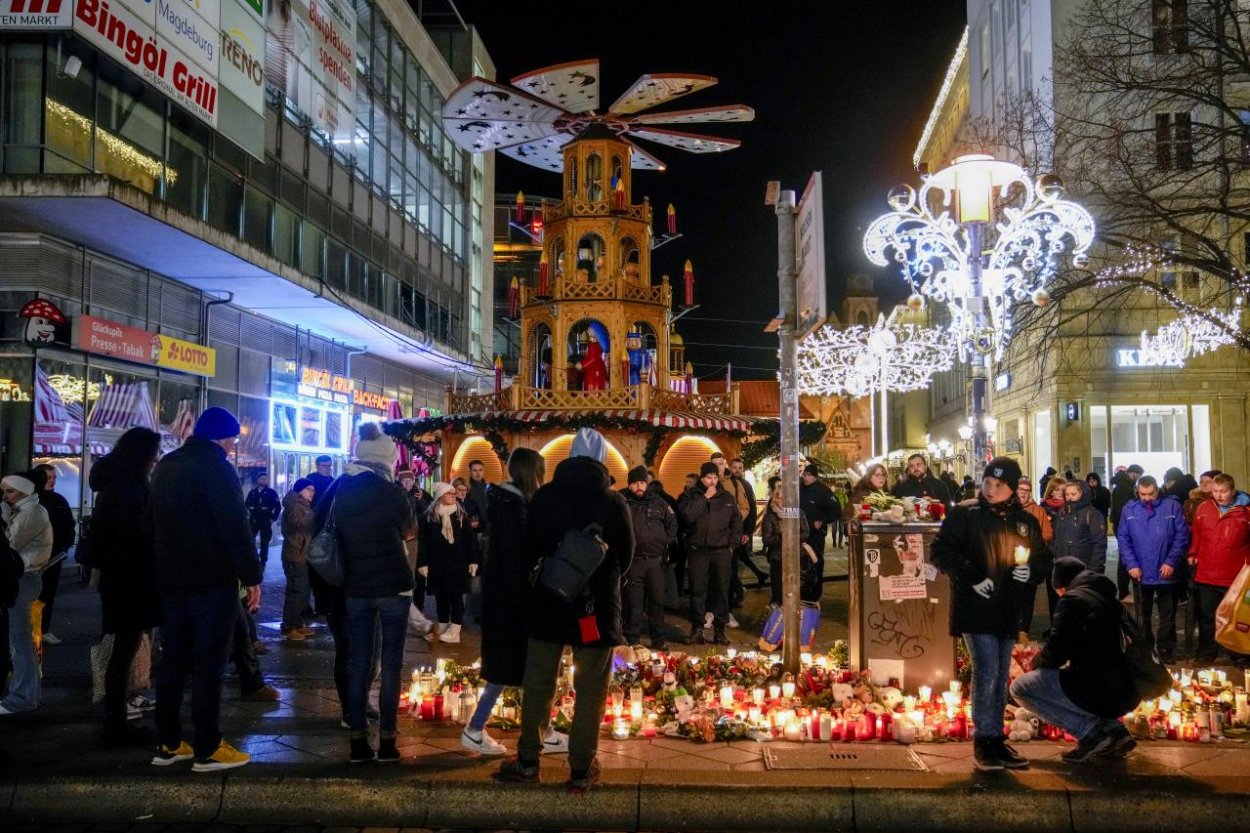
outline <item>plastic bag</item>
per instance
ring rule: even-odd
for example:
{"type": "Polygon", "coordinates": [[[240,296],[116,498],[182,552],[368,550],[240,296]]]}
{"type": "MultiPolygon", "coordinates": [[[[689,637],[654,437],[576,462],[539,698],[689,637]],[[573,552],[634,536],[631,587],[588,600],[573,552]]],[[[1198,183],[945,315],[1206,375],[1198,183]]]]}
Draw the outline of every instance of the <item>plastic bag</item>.
{"type": "Polygon", "coordinates": [[[1244,565],[1217,608],[1215,615],[1215,637],[1217,642],[1233,652],[1250,655],[1250,565],[1244,565]]]}

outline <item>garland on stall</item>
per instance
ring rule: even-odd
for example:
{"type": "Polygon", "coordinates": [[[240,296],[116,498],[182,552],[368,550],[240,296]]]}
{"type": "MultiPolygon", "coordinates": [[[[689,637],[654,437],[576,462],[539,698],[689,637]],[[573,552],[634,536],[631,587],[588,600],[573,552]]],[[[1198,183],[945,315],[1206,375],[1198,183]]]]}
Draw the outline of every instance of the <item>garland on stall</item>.
{"type": "MultiPolygon", "coordinates": [[[[743,444],[740,455],[746,468],[752,468],[762,461],[780,455],[780,422],[768,421],[756,424],[754,432],[757,438],[743,444]]],[[[826,426],[822,421],[800,421],[799,442],[800,446],[809,446],[821,440],[827,431],[826,426]]]]}

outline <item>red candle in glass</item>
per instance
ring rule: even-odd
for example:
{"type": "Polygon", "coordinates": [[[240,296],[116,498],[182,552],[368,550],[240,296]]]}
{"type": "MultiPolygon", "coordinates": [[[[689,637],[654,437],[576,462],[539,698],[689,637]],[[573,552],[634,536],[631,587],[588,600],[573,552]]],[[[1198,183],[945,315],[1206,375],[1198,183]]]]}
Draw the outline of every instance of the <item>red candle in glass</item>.
{"type": "Polygon", "coordinates": [[[950,737],[958,739],[965,739],[967,736],[967,731],[966,718],[961,714],[955,716],[951,725],[950,737]]]}
{"type": "Polygon", "coordinates": [[[809,737],[813,740],[818,740],[820,737],[820,724],[821,718],[818,710],[813,709],[810,717],[809,732],[809,737]]]}
{"type": "Polygon", "coordinates": [[[890,739],[893,735],[893,727],[892,729],[893,716],[889,711],[878,715],[877,735],[879,739],[890,739]]]}
{"type": "Polygon", "coordinates": [[[432,720],[434,716],[435,698],[431,693],[423,695],[419,709],[419,718],[425,720],[432,720]]]}
{"type": "Polygon", "coordinates": [[[847,720],[844,725],[843,730],[843,735],[842,740],[845,742],[854,742],[857,738],[857,727],[855,721],[847,720]]]}

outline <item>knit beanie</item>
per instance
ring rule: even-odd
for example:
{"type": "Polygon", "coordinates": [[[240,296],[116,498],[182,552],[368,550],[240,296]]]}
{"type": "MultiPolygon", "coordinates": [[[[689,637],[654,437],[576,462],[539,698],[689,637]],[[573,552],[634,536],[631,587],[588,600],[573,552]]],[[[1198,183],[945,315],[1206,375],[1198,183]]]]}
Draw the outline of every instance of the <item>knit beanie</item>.
{"type": "Polygon", "coordinates": [[[315,484],[310,480],[305,478],[301,478],[296,480],[292,487],[292,491],[296,492],[300,492],[307,488],[311,487],[315,488],[315,484]]]}
{"type": "Polygon", "coordinates": [[[1013,492],[1017,489],[1022,473],[1020,466],[1014,459],[1007,457],[995,457],[986,466],[983,476],[993,477],[1005,483],[1013,492]]]}
{"type": "Polygon", "coordinates": [[[363,463],[373,463],[389,468],[393,467],[398,457],[397,447],[394,440],[385,436],[380,436],[375,439],[358,441],[355,450],[355,461],[363,463]]]}
{"type": "Polygon", "coordinates": [[[217,406],[211,406],[201,413],[196,422],[193,431],[194,436],[202,439],[213,440],[226,439],[239,436],[241,432],[240,424],[237,418],[227,409],[217,406]]]}
{"type": "Polygon", "coordinates": [[[1082,561],[1076,557],[1067,556],[1055,559],[1052,570],[1052,583],[1055,588],[1066,588],[1077,575],[1090,568],[1082,561]]]}
{"type": "Polygon", "coordinates": [[[637,466],[629,471],[628,474],[627,483],[631,484],[635,482],[647,482],[648,477],[648,473],[645,466],[637,466]]]}
{"type": "Polygon", "coordinates": [[[602,435],[593,428],[583,427],[578,430],[573,440],[569,457],[588,457],[601,463],[605,461],[607,453],[606,443],[602,435]]]}
{"type": "Polygon", "coordinates": [[[455,487],[446,482],[436,482],[432,488],[434,500],[437,502],[441,497],[449,492],[455,492],[455,487]]]}
{"type": "Polygon", "coordinates": [[[35,492],[35,485],[31,480],[24,476],[16,474],[12,474],[4,477],[0,482],[0,486],[9,488],[28,496],[35,492]]]}

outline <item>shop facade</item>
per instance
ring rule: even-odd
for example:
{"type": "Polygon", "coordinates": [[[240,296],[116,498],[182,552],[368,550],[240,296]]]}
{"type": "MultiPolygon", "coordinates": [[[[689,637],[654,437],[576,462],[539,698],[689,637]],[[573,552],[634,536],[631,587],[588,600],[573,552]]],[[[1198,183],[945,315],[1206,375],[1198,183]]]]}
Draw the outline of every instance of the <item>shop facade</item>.
{"type": "Polygon", "coordinates": [[[339,472],[349,457],[355,428],[364,420],[428,412],[443,402],[444,382],[296,326],[251,313],[149,270],[46,235],[0,233],[0,471],[12,472],[46,461],[59,470],[58,489],[76,509],[90,510],[91,494],[87,484],[91,467],[127,429],[140,426],[160,432],[166,452],[190,435],[196,415],[206,406],[223,406],[238,416],[243,430],[232,461],[239,471],[241,488],[250,488],[259,472],[270,472],[273,487],[281,492],[311,470],[318,454],[330,454],[339,472]],[[65,323],[48,325],[48,341],[28,342],[33,320],[20,312],[38,298],[56,308],[65,323]]]}

